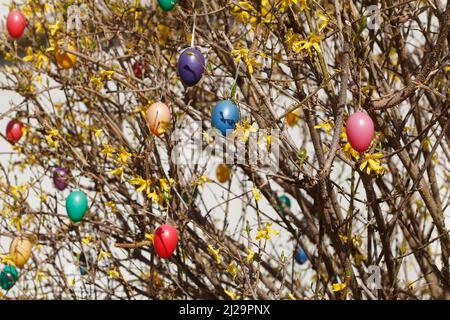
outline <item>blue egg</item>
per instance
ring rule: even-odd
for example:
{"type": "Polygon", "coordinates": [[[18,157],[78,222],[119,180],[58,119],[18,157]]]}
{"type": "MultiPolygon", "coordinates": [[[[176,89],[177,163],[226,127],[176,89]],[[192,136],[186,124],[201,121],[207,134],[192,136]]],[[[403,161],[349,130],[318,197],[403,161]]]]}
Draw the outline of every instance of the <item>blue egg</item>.
{"type": "Polygon", "coordinates": [[[295,259],[297,263],[301,265],[305,263],[308,259],[305,252],[301,247],[297,247],[297,249],[295,253],[295,259]]]}
{"type": "Polygon", "coordinates": [[[212,112],[211,118],[212,126],[219,130],[223,135],[227,135],[227,133],[231,132],[236,128],[236,124],[240,119],[240,112],[238,108],[232,101],[228,100],[224,100],[217,103],[212,112]]]}

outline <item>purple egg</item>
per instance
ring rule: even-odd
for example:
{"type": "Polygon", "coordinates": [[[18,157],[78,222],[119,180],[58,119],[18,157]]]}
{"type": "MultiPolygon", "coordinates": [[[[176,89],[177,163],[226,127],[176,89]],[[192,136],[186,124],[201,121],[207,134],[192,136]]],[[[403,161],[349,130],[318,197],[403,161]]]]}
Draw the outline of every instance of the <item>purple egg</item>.
{"type": "Polygon", "coordinates": [[[57,189],[61,191],[63,191],[68,185],[68,180],[69,170],[65,168],[59,167],[57,167],[54,172],[53,177],[54,184],[57,189]]]}
{"type": "Polygon", "coordinates": [[[187,86],[194,86],[199,82],[202,77],[204,71],[205,63],[205,59],[201,52],[195,47],[191,47],[182,51],[179,58],[178,65],[178,72],[183,83],[187,86]]]}

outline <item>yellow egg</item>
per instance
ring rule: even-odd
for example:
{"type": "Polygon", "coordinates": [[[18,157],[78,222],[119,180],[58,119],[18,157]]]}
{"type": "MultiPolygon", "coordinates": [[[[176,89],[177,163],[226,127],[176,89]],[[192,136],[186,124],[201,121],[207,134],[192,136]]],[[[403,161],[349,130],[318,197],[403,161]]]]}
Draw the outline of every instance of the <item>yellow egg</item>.
{"type": "MultiPolygon", "coordinates": [[[[74,55],[67,52],[65,52],[59,48],[56,48],[55,53],[55,57],[57,62],[59,66],[65,69],[69,69],[73,68],[77,60],[77,56],[74,55]]],[[[73,45],[69,44],[68,48],[72,51],[76,51],[76,49],[73,45]]]]}
{"type": "Polygon", "coordinates": [[[15,265],[15,266],[20,267],[24,266],[30,257],[31,255],[32,243],[28,238],[24,237],[16,237],[12,242],[10,246],[10,256],[15,265]]]}
{"type": "Polygon", "coordinates": [[[224,183],[228,181],[230,179],[231,173],[231,168],[229,165],[225,164],[219,164],[216,170],[216,175],[217,179],[220,183],[224,183]]]}
{"type": "Polygon", "coordinates": [[[299,121],[300,117],[298,111],[293,111],[286,116],[286,120],[289,126],[292,127],[296,125],[299,121]]]}

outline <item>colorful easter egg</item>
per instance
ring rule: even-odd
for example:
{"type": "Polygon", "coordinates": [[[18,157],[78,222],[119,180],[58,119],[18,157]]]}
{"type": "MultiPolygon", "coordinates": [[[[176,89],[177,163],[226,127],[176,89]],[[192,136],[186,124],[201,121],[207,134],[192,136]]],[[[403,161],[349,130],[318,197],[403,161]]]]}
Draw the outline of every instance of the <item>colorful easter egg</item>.
{"type": "Polygon", "coordinates": [[[66,200],[66,210],[69,217],[73,222],[78,222],[82,220],[85,215],[88,208],[88,200],[86,194],[79,190],[77,190],[70,193],[66,200]]]}
{"type": "Polygon", "coordinates": [[[287,124],[291,127],[293,127],[299,123],[300,117],[298,111],[293,111],[286,115],[286,120],[287,124]]]}
{"type": "Polygon", "coordinates": [[[9,252],[11,259],[17,267],[23,267],[29,259],[31,257],[32,249],[32,242],[26,237],[16,237],[11,243],[10,247],[9,252]]]}
{"type": "Polygon", "coordinates": [[[54,169],[53,180],[55,186],[58,190],[62,191],[66,189],[68,185],[69,171],[68,169],[60,167],[58,167],[54,169]]]}
{"type": "Polygon", "coordinates": [[[133,72],[136,78],[142,79],[146,77],[149,73],[149,67],[148,63],[144,60],[139,60],[133,63],[133,72]]]}
{"type": "Polygon", "coordinates": [[[6,266],[0,274],[0,285],[4,290],[8,290],[12,288],[17,281],[18,279],[18,274],[17,269],[13,266],[6,266]]]}
{"type": "Polygon", "coordinates": [[[354,150],[361,152],[365,152],[370,146],[375,134],[374,128],[374,124],[370,116],[363,112],[356,112],[349,117],[346,124],[346,130],[348,141],[354,150]]]}
{"type": "Polygon", "coordinates": [[[178,63],[178,72],[182,81],[184,85],[189,86],[193,86],[197,84],[201,79],[204,72],[205,64],[205,59],[200,50],[194,47],[190,47],[182,51],[179,58],[178,63]]]}
{"type": "Polygon", "coordinates": [[[163,9],[165,11],[169,11],[173,9],[176,5],[177,4],[177,0],[158,0],[158,3],[162,10],[163,9]]]}
{"type": "Polygon", "coordinates": [[[147,111],[146,116],[149,127],[151,131],[154,135],[159,136],[166,132],[170,128],[171,114],[169,107],[165,104],[161,102],[158,102],[151,105],[147,111]]]}
{"type": "MultiPolygon", "coordinates": [[[[291,203],[290,198],[285,195],[281,195],[283,196],[280,196],[279,200],[285,204],[290,210],[291,207],[291,203]]],[[[284,215],[285,213],[285,212],[282,206],[280,205],[278,205],[278,207],[279,211],[283,213],[284,215]]]]}
{"type": "Polygon", "coordinates": [[[164,224],[157,228],[154,235],[153,241],[155,250],[160,258],[166,259],[170,258],[175,250],[177,246],[178,242],[178,233],[176,229],[172,226],[164,224]]]}
{"type": "MultiPolygon", "coordinates": [[[[55,50],[55,57],[58,64],[61,68],[65,69],[69,69],[73,68],[77,60],[77,56],[73,54],[66,52],[60,48],[58,46],[55,50]]],[[[71,51],[76,51],[76,48],[71,44],[69,44],[68,47],[71,51]]]]}
{"type": "Polygon", "coordinates": [[[17,39],[21,37],[24,33],[27,26],[27,21],[25,17],[20,11],[16,10],[10,12],[7,18],[7,29],[9,34],[12,38],[17,39]]]}
{"type": "Polygon", "coordinates": [[[7,139],[10,143],[14,145],[15,144],[20,140],[23,134],[23,125],[20,121],[16,120],[11,120],[8,124],[6,130],[6,135],[7,139]]]}
{"type": "Polygon", "coordinates": [[[224,100],[217,103],[215,107],[213,108],[211,118],[212,125],[217,129],[224,135],[233,131],[236,127],[237,122],[239,122],[240,118],[240,112],[236,105],[232,101],[228,100],[224,100]]]}
{"type": "Polygon", "coordinates": [[[219,164],[216,169],[216,176],[217,180],[221,183],[225,183],[225,182],[229,181],[231,174],[231,167],[227,164],[221,163],[223,164],[219,164]]]}
{"type": "Polygon", "coordinates": [[[299,246],[298,246],[295,253],[295,261],[299,264],[301,265],[305,263],[308,259],[306,254],[304,250],[299,246]]]}

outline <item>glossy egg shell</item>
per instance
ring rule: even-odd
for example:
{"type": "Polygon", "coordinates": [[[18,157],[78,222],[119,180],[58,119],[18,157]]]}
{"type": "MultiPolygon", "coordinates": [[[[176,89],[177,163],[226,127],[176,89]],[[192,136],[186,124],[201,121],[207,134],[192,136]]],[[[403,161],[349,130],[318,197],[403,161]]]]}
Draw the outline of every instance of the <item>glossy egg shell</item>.
{"type": "Polygon", "coordinates": [[[178,233],[176,229],[172,226],[168,225],[160,225],[155,232],[153,241],[154,247],[159,257],[166,259],[170,258],[175,250],[177,246],[178,242],[178,233]]]}
{"type": "Polygon", "coordinates": [[[374,128],[374,124],[372,120],[369,115],[363,112],[356,112],[349,117],[346,123],[346,130],[348,141],[354,150],[361,152],[365,152],[370,146],[375,134],[374,128]]]}
{"type": "Polygon", "coordinates": [[[173,9],[176,5],[177,4],[177,0],[158,0],[158,3],[161,8],[165,11],[169,11],[173,9]]]}
{"type": "Polygon", "coordinates": [[[27,26],[27,21],[24,15],[19,11],[15,10],[15,11],[10,12],[7,18],[7,29],[9,34],[12,38],[17,39],[21,37],[24,33],[27,26]]]}
{"type": "Polygon", "coordinates": [[[66,210],[69,217],[73,222],[78,222],[82,220],[88,208],[88,200],[86,194],[83,192],[78,190],[70,193],[66,200],[66,210]]]}
{"type": "Polygon", "coordinates": [[[240,112],[238,108],[232,101],[228,100],[224,100],[216,104],[212,111],[211,118],[212,126],[217,129],[224,135],[233,131],[236,127],[236,123],[240,121],[240,112]]]}
{"type": "Polygon", "coordinates": [[[6,130],[6,136],[8,141],[12,144],[16,144],[21,138],[23,134],[23,125],[20,121],[16,120],[11,120],[8,124],[6,130]]]}
{"type": "Polygon", "coordinates": [[[61,191],[65,190],[67,188],[68,184],[68,180],[69,170],[65,168],[59,167],[58,167],[54,169],[53,180],[55,188],[61,191]]]}
{"type": "Polygon", "coordinates": [[[299,264],[304,264],[308,259],[305,252],[302,248],[297,248],[296,252],[295,253],[295,261],[299,264]]]}
{"type": "MultiPolygon", "coordinates": [[[[281,195],[279,199],[290,209],[291,207],[291,203],[290,198],[285,195],[281,195]]],[[[283,207],[280,205],[278,205],[278,209],[283,213],[285,213],[283,207]]]]}
{"type": "Polygon", "coordinates": [[[9,251],[10,256],[16,267],[23,267],[29,259],[31,257],[32,249],[32,243],[28,238],[24,237],[16,237],[11,243],[9,251]]]}
{"type": "Polygon", "coordinates": [[[0,274],[0,285],[4,290],[8,290],[12,288],[17,281],[18,279],[18,274],[17,269],[13,266],[6,266],[0,274]]]}
{"type": "Polygon", "coordinates": [[[179,58],[178,63],[178,72],[183,83],[187,86],[193,86],[197,84],[201,79],[204,72],[205,63],[205,59],[200,50],[194,47],[190,47],[182,51],[179,58]]]}
{"type": "Polygon", "coordinates": [[[158,102],[151,105],[147,111],[146,116],[148,125],[151,131],[154,135],[159,136],[166,132],[169,129],[171,120],[171,113],[169,107],[165,104],[161,102],[158,102]]]}
{"type": "MultiPolygon", "coordinates": [[[[69,69],[73,68],[76,63],[77,59],[77,56],[70,53],[64,51],[60,48],[56,48],[55,51],[55,57],[58,64],[61,68],[65,69],[69,69]]],[[[73,45],[69,44],[68,47],[71,51],[76,51],[76,49],[73,45]]]]}

